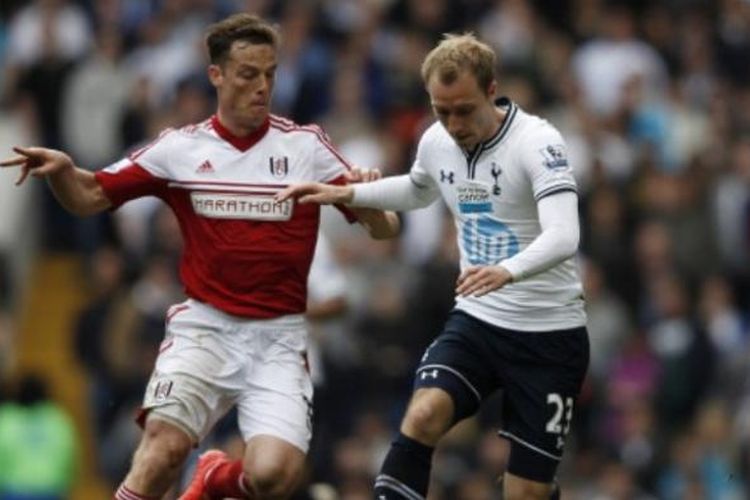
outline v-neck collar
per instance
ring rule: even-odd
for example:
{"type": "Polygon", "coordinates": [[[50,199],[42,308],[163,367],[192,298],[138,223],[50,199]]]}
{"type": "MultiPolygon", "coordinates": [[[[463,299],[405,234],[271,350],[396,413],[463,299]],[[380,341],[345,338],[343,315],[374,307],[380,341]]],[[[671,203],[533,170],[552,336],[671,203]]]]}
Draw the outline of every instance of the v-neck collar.
{"type": "Polygon", "coordinates": [[[240,151],[245,152],[262,139],[268,131],[270,126],[270,120],[268,116],[258,129],[245,136],[236,136],[220,122],[218,115],[214,114],[211,118],[211,123],[214,129],[219,136],[240,151]]]}
{"type": "Polygon", "coordinates": [[[469,178],[474,178],[475,170],[477,162],[482,152],[490,150],[500,144],[507,135],[517,113],[518,109],[517,105],[507,97],[503,96],[494,101],[496,106],[506,108],[506,113],[502,122],[495,133],[488,139],[479,143],[471,152],[464,151],[468,165],[468,174],[469,178]]]}

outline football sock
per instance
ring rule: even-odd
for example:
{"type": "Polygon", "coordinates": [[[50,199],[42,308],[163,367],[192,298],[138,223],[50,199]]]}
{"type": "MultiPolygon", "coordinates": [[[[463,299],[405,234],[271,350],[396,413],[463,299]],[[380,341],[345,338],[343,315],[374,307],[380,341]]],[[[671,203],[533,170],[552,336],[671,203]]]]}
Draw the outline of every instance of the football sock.
{"type": "Polygon", "coordinates": [[[550,495],[550,500],[560,500],[561,495],[561,491],[559,485],[555,482],[553,485],[552,491],[550,495]]]}
{"type": "Polygon", "coordinates": [[[206,473],[205,479],[206,491],[213,498],[227,498],[250,499],[249,489],[245,482],[245,477],[243,471],[242,460],[221,463],[206,473]]]}
{"type": "Polygon", "coordinates": [[[122,484],[115,493],[114,498],[116,500],[157,500],[157,497],[149,496],[144,495],[136,493],[128,488],[123,484],[122,484]]]}
{"type": "Polygon", "coordinates": [[[375,482],[374,495],[375,500],[417,500],[424,499],[427,493],[433,452],[434,448],[423,444],[400,433],[398,438],[393,442],[375,482]]]}

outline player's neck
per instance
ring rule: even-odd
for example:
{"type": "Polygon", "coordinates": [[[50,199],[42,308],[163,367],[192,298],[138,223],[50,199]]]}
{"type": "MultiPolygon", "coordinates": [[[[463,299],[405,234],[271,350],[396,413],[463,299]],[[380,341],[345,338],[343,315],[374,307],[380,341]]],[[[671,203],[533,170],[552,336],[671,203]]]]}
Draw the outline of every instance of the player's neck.
{"type": "Polygon", "coordinates": [[[507,113],[507,111],[494,105],[493,110],[493,115],[490,121],[490,125],[484,137],[482,138],[482,142],[486,142],[496,135],[499,130],[502,126],[505,120],[507,113]]]}
{"type": "Polygon", "coordinates": [[[263,127],[263,122],[259,125],[249,125],[233,119],[230,114],[224,113],[219,109],[216,114],[217,117],[222,127],[236,137],[242,138],[250,135],[256,132],[263,127]]]}
{"type": "Polygon", "coordinates": [[[467,154],[472,154],[479,147],[494,137],[502,126],[504,122],[507,112],[501,108],[493,107],[493,115],[488,120],[488,124],[485,131],[482,134],[480,142],[476,144],[472,147],[466,150],[467,154]]]}

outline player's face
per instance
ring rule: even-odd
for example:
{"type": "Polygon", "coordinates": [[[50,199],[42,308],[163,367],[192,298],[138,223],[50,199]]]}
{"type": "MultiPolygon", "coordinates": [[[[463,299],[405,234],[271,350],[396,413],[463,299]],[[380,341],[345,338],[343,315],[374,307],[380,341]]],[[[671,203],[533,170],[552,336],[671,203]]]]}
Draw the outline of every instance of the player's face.
{"type": "Polygon", "coordinates": [[[254,44],[243,41],[235,41],[231,47],[227,60],[222,65],[210,65],[209,70],[209,77],[217,90],[218,104],[223,116],[229,117],[238,124],[246,128],[256,128],[261,125],[268,115],[277,64],[275,48],[267,44],[254,44]]]}
{"type": "Polygon", "coordinates": [[[492,136],[498,126],[497,111],[494,104],[496,89],[496,82],[492,83],[486,92],[480,88],[476,79],[470,72],[465,71],[460,73],[457,79],[449,84],[443,84],[435,75],[428,81],[427,88],[434,113],[459,146],[464,149],[471,150],[480,142],[492,136]]]}

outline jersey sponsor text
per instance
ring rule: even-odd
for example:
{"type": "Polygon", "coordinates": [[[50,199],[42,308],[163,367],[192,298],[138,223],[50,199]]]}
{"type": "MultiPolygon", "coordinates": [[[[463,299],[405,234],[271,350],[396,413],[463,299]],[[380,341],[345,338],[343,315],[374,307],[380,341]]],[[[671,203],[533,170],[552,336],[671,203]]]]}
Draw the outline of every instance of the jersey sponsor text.
{"type": "Polygon", "coordinates": [[[261,195],[233,193],[216,193],[192,192],[190,195],[193,208],[196,213],[205,217],[225,219],[239,219],[269,221],[287,221],[291,219],[293,212],[293,201],[289,200],[279,203],[267,195],[261,195]]]}

